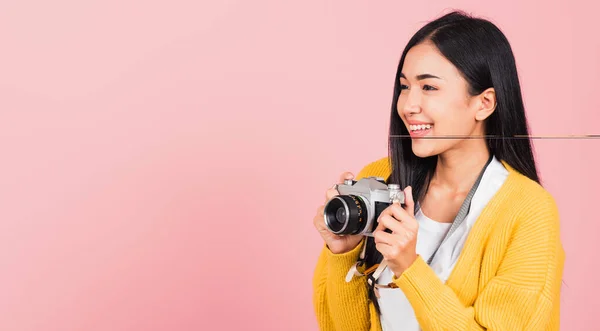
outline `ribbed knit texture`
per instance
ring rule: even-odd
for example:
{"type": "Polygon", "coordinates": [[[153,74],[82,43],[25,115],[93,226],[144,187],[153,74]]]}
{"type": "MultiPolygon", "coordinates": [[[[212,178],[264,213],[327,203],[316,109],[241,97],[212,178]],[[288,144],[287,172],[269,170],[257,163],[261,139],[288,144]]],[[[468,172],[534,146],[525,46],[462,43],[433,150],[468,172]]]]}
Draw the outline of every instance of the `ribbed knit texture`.
{"type": "MultiPolygon", "coordinates": [[[[559,216],[555,201],[549,193],[538,184],[519,173],[507,164],[502,162],[509,172],[506,181],[484,209],[471,230],[458,261],[446,283],[442,283],[435,273],[420,256],[400,277],[393,280],[405,294],[413,308],[422,331],[445,330],[559,330],[560,293],[565,255],[561,244],[559,232],[559,216]]],[[[354,277],[350,283],[345,283],[345,276],[349,269],[356,261],[364,244],[364,239],[354,250],[343,254],[334,254],[324,245],[315,268],[313,283],[313,304],[320,329],[342,331],[381,330],[380,319],[368,298],[365,277],[354,277]]],[[[390,173],[389,158],[383,158],[368,165],[357,174],[357,179],[372,176],[387,178],[390,173]]]]}

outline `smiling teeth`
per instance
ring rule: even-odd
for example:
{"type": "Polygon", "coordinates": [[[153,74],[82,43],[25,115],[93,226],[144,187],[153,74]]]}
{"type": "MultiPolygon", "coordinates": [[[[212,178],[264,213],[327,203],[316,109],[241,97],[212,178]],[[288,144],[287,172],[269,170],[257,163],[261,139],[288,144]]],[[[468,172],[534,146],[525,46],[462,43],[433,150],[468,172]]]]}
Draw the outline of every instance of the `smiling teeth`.
{"type": "Polygon", "coordinates": [[[428,129],[429,129],[433,126],[429,124],[423,124],[421,125],[409,125],[410,130],[413,131],[428,129]]]}

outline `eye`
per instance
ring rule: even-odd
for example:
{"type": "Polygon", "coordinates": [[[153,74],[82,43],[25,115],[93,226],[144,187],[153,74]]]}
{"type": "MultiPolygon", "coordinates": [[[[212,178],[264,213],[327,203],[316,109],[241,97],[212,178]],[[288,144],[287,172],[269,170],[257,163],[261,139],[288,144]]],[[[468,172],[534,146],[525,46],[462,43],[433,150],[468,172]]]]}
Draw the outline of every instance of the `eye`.
{"type": "Polygon", "coordinates": [[[403,90],[408,89],[408,86],[403,84],[400,85],[400,90],[403,90]]]}
{"type": "Polygon", "coordinates": [[[424,85],[423,88],[424,90],[429,91],[434,91],[438,89],[430,85],[424,85]]]}

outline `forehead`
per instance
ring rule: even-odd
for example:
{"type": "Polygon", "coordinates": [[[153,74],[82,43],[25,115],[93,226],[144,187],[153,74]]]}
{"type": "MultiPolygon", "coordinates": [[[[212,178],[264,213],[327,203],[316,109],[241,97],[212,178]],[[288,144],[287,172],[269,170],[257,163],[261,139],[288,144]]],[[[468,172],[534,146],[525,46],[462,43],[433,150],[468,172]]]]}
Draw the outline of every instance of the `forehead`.
{"type": "Polygon", "coordinates": [[[426,42],[415,46],[410,49],[407,54],[403,65],[402,72],[408,79],[412,79],[416,76],[425,73],[447,78],[455,77],[459,74],[458,71],[451,62],[444,57],[434,45],[429,42],[426,42]]]}

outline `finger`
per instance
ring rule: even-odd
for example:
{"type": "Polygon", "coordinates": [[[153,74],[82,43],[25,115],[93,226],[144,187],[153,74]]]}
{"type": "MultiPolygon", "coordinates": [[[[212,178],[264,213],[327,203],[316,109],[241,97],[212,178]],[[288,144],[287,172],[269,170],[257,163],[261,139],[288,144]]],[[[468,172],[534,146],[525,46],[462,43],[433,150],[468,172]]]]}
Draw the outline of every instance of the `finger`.
{"type": "Polygon", "coordinates": [[[414,199],[412,193],[412,188],[413,187],[409,186],[404,189],[405,200],[405,209],[411,217],[414,217],[414,205],[415,207],[414,199]]]}
{"type": "Polygon", "coordinates": [[[345,172],[343,173],[342,173],[339,179],[338,183],[342,184],[347,179],[354,179],[354,175],[350,172],[345,172]]]}
{"type": "MultiPolygon", "coordinates": [[[[398,220],[391,216],[386,214],[386,215],[381,216],[379,220],[379,226],[380,224],[383,228],[391,230],[394,233],[401,233],[405,231],[407,231],[406,230],[399,220],[398,220]]],[[[378,230],[382,230],[384,229],[380,229],[378,230]]]]}
{"type": "Polygon", "coordinates": [[[318,215],[314,217],[313,222],[314,225],[317,230],[321,233],[325,233],[329,236],[337,237],[337,235],[333,234],[329,229],[325,223],[323,216],[318,215]]]}
{"type": "Polygon", "coordinates": [[[319,207],[317,211],[317,215],[323,217],[324,215],[324,205],[323,205],[319,206],[319,207]]]}
{"type": "Polygon", "coordinates": [[[395,203],[388,207],[389,211],[387,212],[406,227],[413,230],[417,228],[418,224],[415,219],[414,216],[410,215],[408,211],[399,204],[395,203]]]}
{"type": "Polygon", "coordinates": [[[326,191],[326,201],[328,201],[332,199],[334,197],[338,195],[339,195],[339,193],[335,187],[335,186],[326,191]]]}
{"type": "Polygon", "coordinates": [[[313,218],[313,223],[315,227],[319,230],[322,230],[324,227],[325,229],[325,224],[324,220],[322,216],[321,216],[318,215],[313,218]]]}
{"type": "Polygon", "coordinates": [[[375,231],[373,234],[374,239],[375,243],[381,243],[385,244],[390,245],[390,246],[395,244],[398,242],[398,238],[395,237],[398,235],[388,233],[384,231],[375,231]]]}
{"type": "Polygon", "coordinates": [[[377,219],[378,224],[374,231],[372,232],[374,233],[378,231],[382,231],[386,230],[385,226],[380,222],[381,218],[382,216],[383,218],[383,215],[379,215],[381,216],[377,219]]]}
{"type": "Polygon", "coordinates": [[[339,195],[339,191],[337,189],[337,185],[342,184],[343,184],[346,179],[353,179],[354,175],[350,172],[345,172],[343,173],[342,173],[338,181],[339,182],[335,184],[330,188],[326,191],[326,198],[325,196],[326,202],[330,200],[334,197],[338,195],[339,195]]]}
{"type": "Polygon", "coordinates": [[[375,245],[377,250],[381,253],[384,259],[388,259],[391,255],[392,257],[393,249],[394,251],[393,247],[387,244],[383,243],[378,243],[375,245]]]}
{"type": "Polygon", "coordinates": [[[410,216],[406,210],[399,204],[398,203],[394,203],[387,208],[389,214],[400,221],[405,221],[405,219],[410,217],[410,216]]]}
{"type": "Polygon", "coordinates": [[[380,220],[384,217],[392,217],[393,219],[393,214],[391,210],[392,205],[390,205],[381,212],[377,220],[378,225],[377,226],[374,231],[386,231],[391,234],[391,229],[388,229],[380,220]]]}

